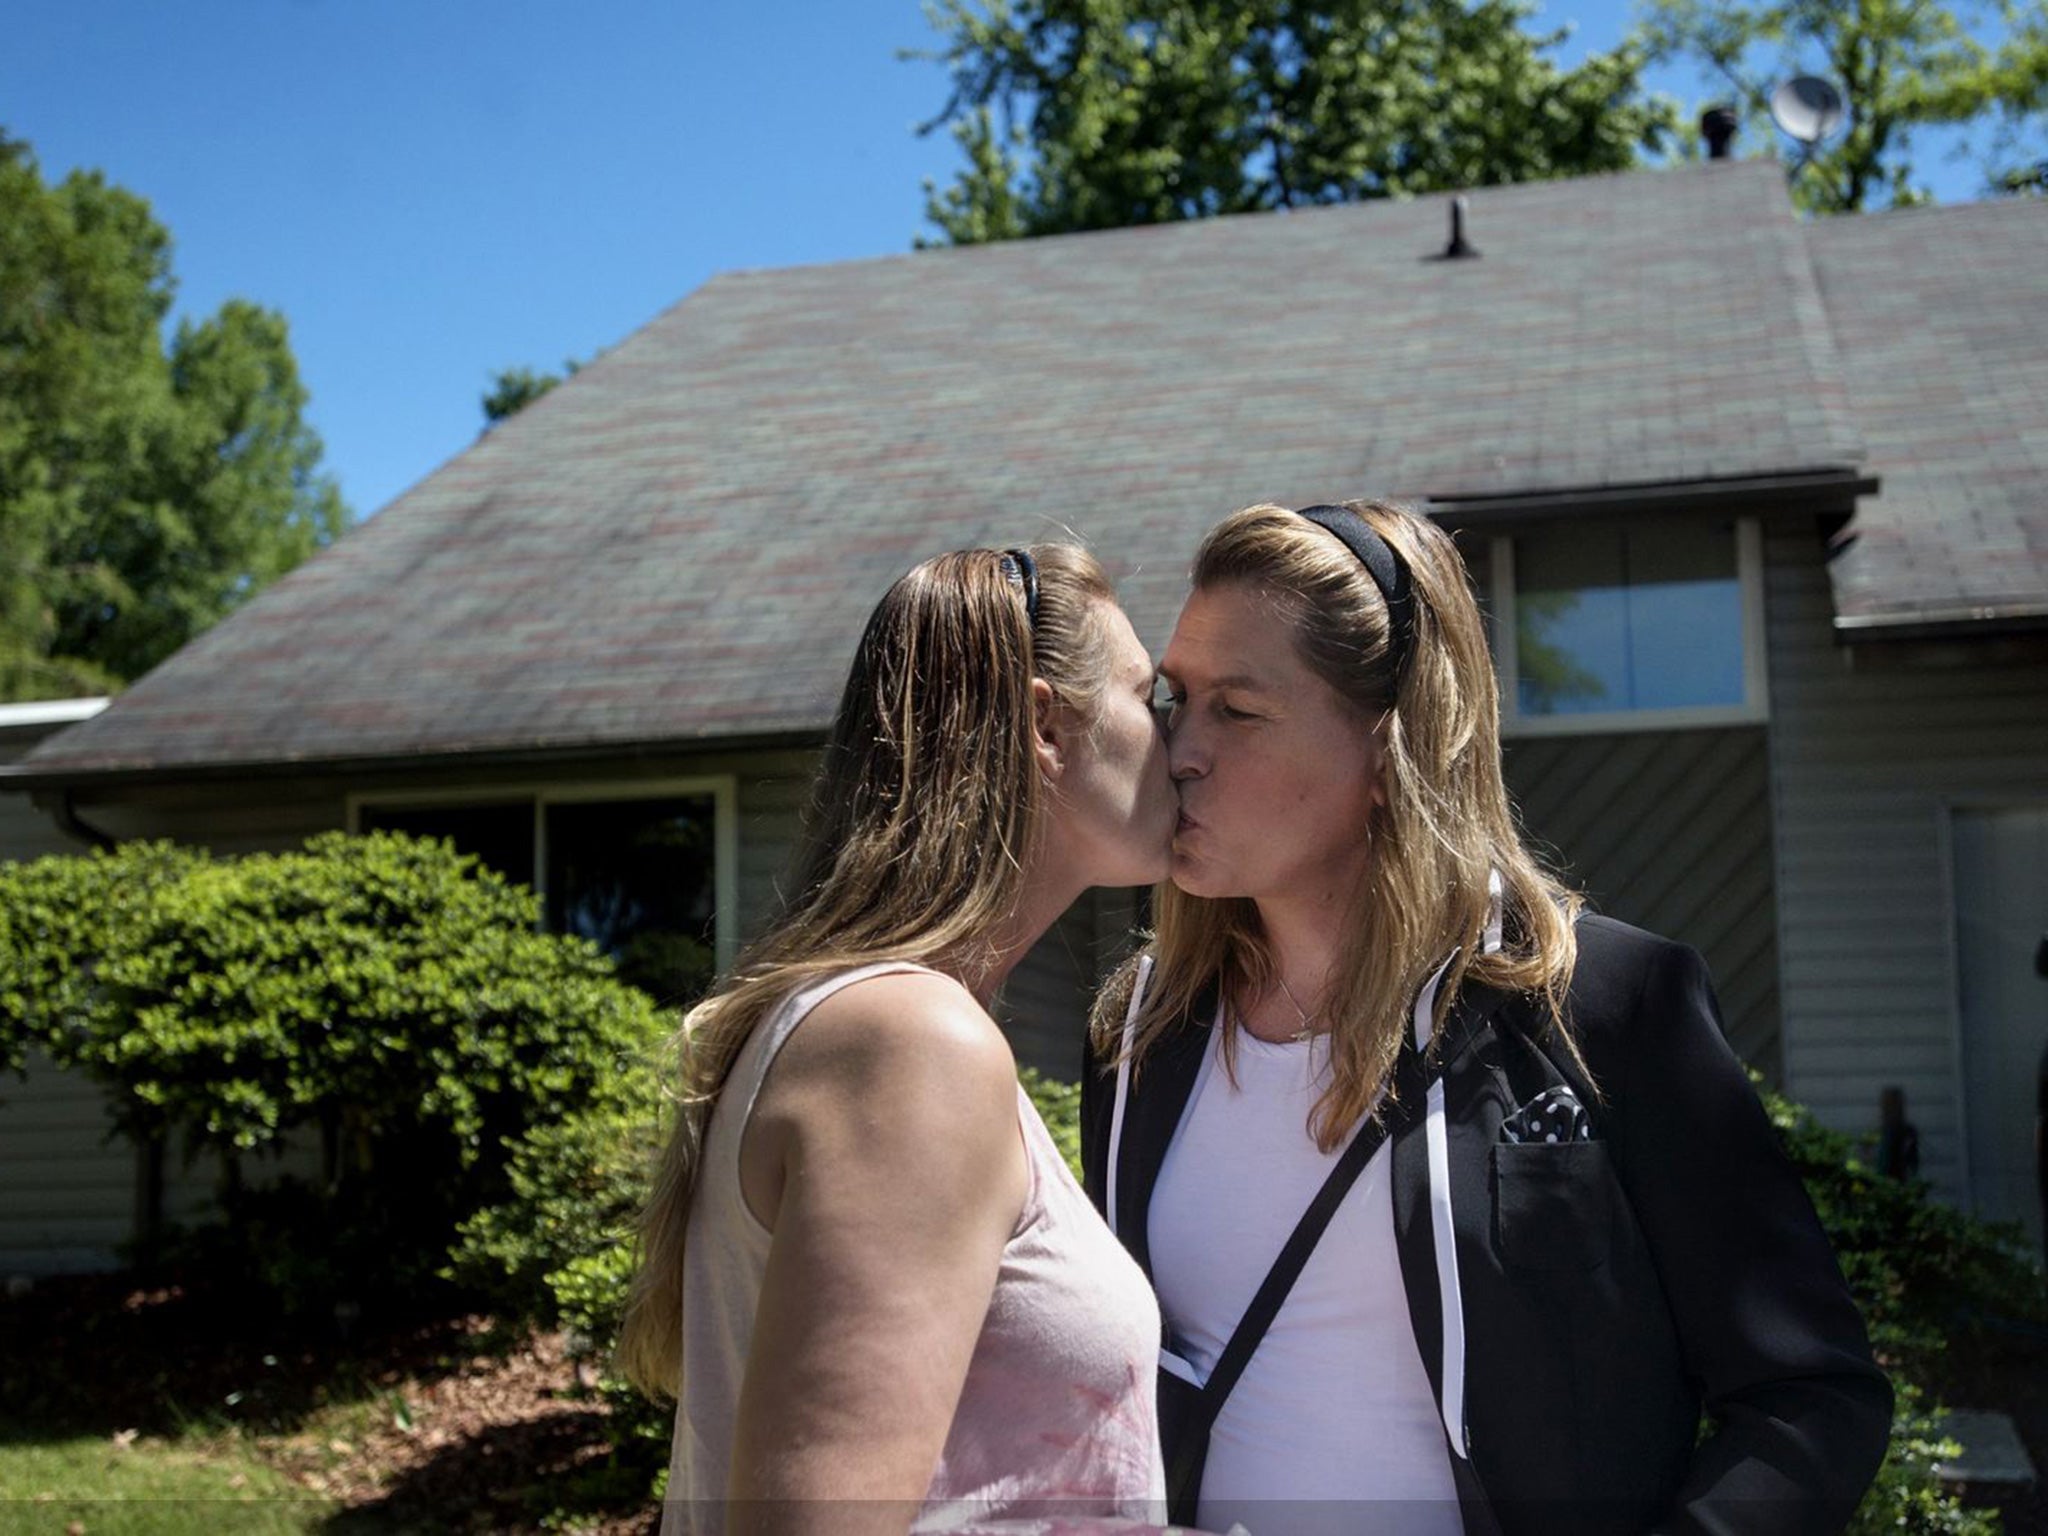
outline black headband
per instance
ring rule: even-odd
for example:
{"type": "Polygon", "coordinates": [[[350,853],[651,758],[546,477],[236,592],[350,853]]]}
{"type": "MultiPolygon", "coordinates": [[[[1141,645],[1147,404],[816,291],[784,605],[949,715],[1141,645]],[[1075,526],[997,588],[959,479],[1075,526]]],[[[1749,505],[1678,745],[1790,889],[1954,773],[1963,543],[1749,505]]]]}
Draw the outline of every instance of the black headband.
{"type": "Polygon", "coordinates": [[[1412,587],[1408,568],[1391,545],[1355,511],[1339,505],[1323,504],[1300,510],[1297,514],[1339,538],[1365,567],[1385,601],[1389,618],[1389,650],[1393,676],[1397,690],[1414,646],[1414,619],[1412,587]]]}
{"type": "Polygon", "coordinates": [[[1039,590],[1038,571],[1034,557],[1025,548],[1014,548],[1003,551],[1001,559],[1005,576],[1016,581],[1022,587],[1028,625],[1035,628],[1039,602],[1039,590]]]}

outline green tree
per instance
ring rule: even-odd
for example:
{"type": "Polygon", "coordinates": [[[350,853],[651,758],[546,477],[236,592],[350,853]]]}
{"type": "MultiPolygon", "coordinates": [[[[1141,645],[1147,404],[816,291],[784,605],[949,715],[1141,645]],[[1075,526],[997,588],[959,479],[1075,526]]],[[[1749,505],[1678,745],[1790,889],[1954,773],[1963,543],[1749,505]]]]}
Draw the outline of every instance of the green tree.
{"type": "Polygon", "coordinates": [[[167,341],[164,327],[174,298],[170,238],[144,200],[87,171],[47,185],[27,144],[0,133],[0,701],[114,689],[146,670],[340,532],[349,518],[335,485],[319,471],[321,443],[301,417],[306,402],[281,315],[232,299],[210,318],[182,321],[167,341]]]}
{"type": "Polygon", "coordinates": [[[2048,23],[2039,18],[2014,28],[2014,8],[2002,2],[1996,9],[1910,0],[1648,0],[1640,42],[1657,59],[1691,59],[1725,82],[1744,126],[1764,142],[1771,133],[1768,103],[1773,86],[1799,73],[1821,74],[1842,90],[1848,111],[1847,129],[1806,164],[1794,184],[1794,199],[1813,212],[1833,213],[1932,200],[1915,175],[1913,144],[1916,129],[1970,124],[1996,130],[1998,155],[2015,161],[2048,102],[2048,23]],[[1996,21],[2008,26],[2002,42],[1981,40],[1996,21]]]}
{"type": "Polygon", "coordinates": [[[930,13],[944,46],[911,56],[941,60],[952,74],[951,96],[925,132],[949,125],[968,165],[946,189],[927,185],[927,217],[954,244],[1621,170],[1673,135],[1675,109],[1640,92],[1641,54],[1633,44],[1562,70],[1547,55],[1565,34],[1527,32],[1528,0],[1248,0],[936,0],[930,13]]]}
{"type": "Polygon", "coordinates": [[[485,431],[522,410],[580,371],[583,364],[574,358],[564,362],[564,372],[560,375],[544,372],[522,366],[497,371],[492,377],[492,385],[479,402],[486,420],[485,431]]]}

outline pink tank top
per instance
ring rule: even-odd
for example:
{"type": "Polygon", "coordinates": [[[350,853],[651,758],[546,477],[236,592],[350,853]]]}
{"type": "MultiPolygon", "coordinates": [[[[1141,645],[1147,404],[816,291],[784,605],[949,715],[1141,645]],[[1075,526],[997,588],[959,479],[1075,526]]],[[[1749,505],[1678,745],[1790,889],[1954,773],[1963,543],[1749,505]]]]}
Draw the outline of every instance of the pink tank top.
{"type": "MultiPolygon", "coordinates": [[[[1160,1333],[1158,1307],[1143,1274],[1090,1206],[1021,1086],[1016,1100],[1030,1174],[1025,1202],[1009,1240],[950,1430],[914,1530],[1119,1529],[1164,1521],[1164,1483],[1157,1442],[1154,1374],[1160,1333]]],[[[838,973],[796,991],[765,1018],[738,1055],[709,1123],[688,1230],[684,1280],[684,1364],[662,1528],[663,1536],[722,1532],[735,1418],[771,1236],[745,1204],[739,1185],[739,1141],[774,1055],[813,1007],[846,985],[884,973],[924,969],[907,963],[881,963],[838,973]]]]}

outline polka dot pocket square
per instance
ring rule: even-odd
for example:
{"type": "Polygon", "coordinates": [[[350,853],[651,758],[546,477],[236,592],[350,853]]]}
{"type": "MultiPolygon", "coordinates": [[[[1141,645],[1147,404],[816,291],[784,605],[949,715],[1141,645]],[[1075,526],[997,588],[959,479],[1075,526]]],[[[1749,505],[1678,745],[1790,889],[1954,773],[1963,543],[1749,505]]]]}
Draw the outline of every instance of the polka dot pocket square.
{"type": "Polygon", "coordinates": [[[1560,1085],[1546,1090],[1518,1108],[1502,1125],[1499,1139],[1506,1143],[1563,1143],[1594,1140],[1590,1119],[1570,1086],[1560,1085]]]}

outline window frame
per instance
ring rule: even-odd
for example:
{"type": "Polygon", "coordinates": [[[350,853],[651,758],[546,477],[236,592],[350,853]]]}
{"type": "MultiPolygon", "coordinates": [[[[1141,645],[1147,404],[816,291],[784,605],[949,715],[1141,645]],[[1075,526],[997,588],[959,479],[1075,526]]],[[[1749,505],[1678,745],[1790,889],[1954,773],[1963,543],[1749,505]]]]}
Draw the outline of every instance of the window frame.
{"type": "Polygon", "coordinates": [[[1502,737],[1535,737],[1655,731],[1761,724],[1769,719],[1768,665],[1761,524],[1755,516],[1733,518],[1743,657],[1744,697],[1740,703],[1645,709],[1580,710],[1567,713],[1524,715],[1519,706],[1517,603],[1514,548],[1516,539],[1538,537],[1560,524],[1548,522],[1492,533],[1489,542],[1489,586],[1494,660],[1499,686],[1502,737]]]}
{"type": "Polygon", "coordinates": [[[652,780],[497,783],[459,788],[349,792],[345,797],[347,830],[358,835],[363,808],[428,809],[437,806],[531,804],[536,896],[540,898],[543,925],[547,908],[547,808],[557,804],[646,801],[687,797],[710,797],[714,809],[713,848],[714,958],[719,974],[729,971],[738,949],[738,832],[736,775],[722,774],[652,780]]]}

